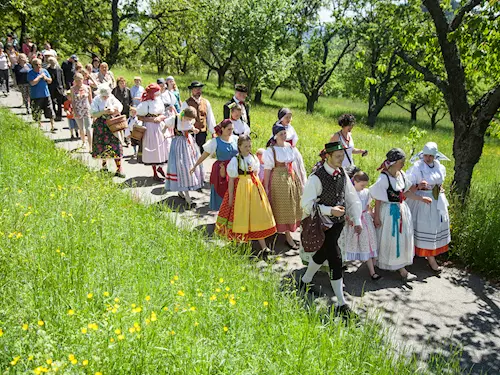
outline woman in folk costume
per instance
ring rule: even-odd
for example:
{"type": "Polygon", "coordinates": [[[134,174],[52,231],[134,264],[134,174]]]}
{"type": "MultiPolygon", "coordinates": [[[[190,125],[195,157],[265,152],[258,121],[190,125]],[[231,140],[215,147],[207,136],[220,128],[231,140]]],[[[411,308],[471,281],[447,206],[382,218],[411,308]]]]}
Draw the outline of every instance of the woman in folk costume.
{"type": "Polygon", "coordinates": [[[446,175],[446,169],[439,161],[449,160],[446,156],[439,152],[437,144],[433,142],[428,142],[424,147],[422,151],[415,156],[413,165],[407,172],[407,176],[414,185],[412,189],[419,197],[428,197],[433,202],[429,205],[419,201],[407,202],[413,217],[415,249],[416,255],[422,257],[427,257],[428,263],[432,270],[439,273],[442,270],[436,262],[435,256],[448,251],[448,244],[451,242],[449,217],[448,212],[448,202],[442,188],[446,175]]]}
{"type": "Polygon", "coordinates": [[[264,161],[264,187],[270,200],[277,226],[277,231],[281,233],[285,233],[286,238],[286,242],[290,248],[295,249],[299,248],[297,243],[295,243],[291,235],[300,225],[302,214],[302,210],[300,206],[300,201],[306,177],[302,156],[296,147],[292,147],[286,140],[287,136],[287,131],[283,125],[273,125],[273,137],[268,141],[266,150],[263,157],[264,161]]]}
{"type": "Polygon", "coordinates": [[[341,142],[344,149],[345,156],[342,165],[345,168],[355,165],[353,157],[353,154],[361,154],[364,158],[368,153],[368,151],[363,149],[358,149],[354,147],[354,143],[352,135],[352,130],[354,126],[356,121],[354,115],[350,114],[343,114],[338,118],[338,123],[341,128],[341,130],[331,136],[330,142],[341,142]]]}
{"type": "MultiPolygon", "coordinates": [[[[138,118],[146,128],[142,141],[142,162],[146,165],[151,165],[153,170],[153,180],[162,182],[164,181],[158,174],[159,172],[165,179],[166,175],[161,165],[166,163],[168,159],[169,147],[169,141],[168,144],[163,133],[165,125],[164,121],[168,117],[164,115],[165,108],[160,97],[160,87],[156,84],[149,84],[142,96],[141,101],[136,109],[138,118]]],[[[174,117],[169,112],[170,117],[174,117]]]]}
{"type": "Polygon", "coordinates": [[[238,154],[238,137],[233,135],[233,125],[230,119],[225,119],[215,127],[217,137],[212,139],[203,145],[204,152],[198,160],[193,168],[199,165],[211,155],[215,154],[217,161],[213,164],[210,177],[211,192],[209,208],[214,211],[218,211],[222,203],[223,198],[228,188],[228,183],[229,179],[226,170],[227,165],[232,158],[238,154]]]}
{"type": "Polygon", "coordinates": [[[238,242],[258,241],[263,251],[269,250],[264,239],[276,233],[276,225],[271,207],[263,187],[257,175],[260,167],[259,160],[251,152],[251,139],[247,134],[238,138],[238,155],[232,158],[227,167],[227,173],[229,177],[229,185],[221,206],[216,223],[216,233],[238,242]]]}
{"type": "Polygon", "coordinates": [[[313,277],[327,259],[330,270],[330,282],[337,299],[337,313],[348,317],[352,313],[344,298],[343,287],[343,280],[342,259],[338,241],[344,226],[346,212],[353,224],[353,231],[359,236],[364,230],[361,219],[362,207],[358,195],[348,176],[341,166],[344,155],[342,144],[338,142],[325,144],[325,163],[309,176],[304,191],[301,202],[305,217],[313,214],[316,209],[323,215],[323,225],[329,228],[324,232],[326,238],[320,249],[312,256],[302,280],[305,284],[312,282],[313,277]]]}
{"type": "Polygon", "coordinates": [[[106,168],[106,158],[114,158],[117,168],[115,176],[125,178],[125,176],[122,172],[122,163],[123,149],[121,141],[118,136],[117,132],[113,133],[106,124],[107,119],[121,114],[122,108],[122,104],[112,95],[110,86],[105,84],[98,87],[98,95],[93,100],[91,106],[91,114],[95,119],[92,125],[93,132],[92,143],[92,150],[91,154],[93,158],[98,158],[102,159],[102,167],[106,168]]]}
{"type": "Polygon", "coordinates": [[[175,135],[170,148],[169,162],[167,166],[167,173],[165,187],[166,191],[178,191],[181,198],[185,200],[190,207],[194,206],[188,192],[202,188],[204,175],[203,166],[193,167],[200,156],[200,152],[192,134],[196,134],[200,131],[193,126],[197,115],[196,110],[192,107],[187,107],[180,115],[171,117],[166,120],[166,126],[173,130],[175,135]]]}
{"type": "Polygon", "coordinates": [[[379,255],[378,256],[378,268],[386,270],[398,270],[404,282],[415,280],[416,276],[408,272],[404,267],[413,263],[414,253],[414,236],[412,219],[410,210],[404,199],[408,198],[430,204],[432,200],[428,197],[418,196],[410,190],[412,183],[410,179],[402,170],[404,166],[406,157],[404,151],[398,148],[393,148],[386,155],[386,159],[378,169],[382,171],[376,183],[370,187],[370,196],[376,200],[374,214],[374,224],[377,229],[379,255]]]}
{"type": "Polygon", "coordinates": [[[292,147],[296,147],[299,138],[295,130],[291,124],[292,118],[292,113],[290,109],[286,108],[281,108],[278,112],[278,121],[274,125],[280,125],[285,127],[287,136],[286,140],[292,147]]]}

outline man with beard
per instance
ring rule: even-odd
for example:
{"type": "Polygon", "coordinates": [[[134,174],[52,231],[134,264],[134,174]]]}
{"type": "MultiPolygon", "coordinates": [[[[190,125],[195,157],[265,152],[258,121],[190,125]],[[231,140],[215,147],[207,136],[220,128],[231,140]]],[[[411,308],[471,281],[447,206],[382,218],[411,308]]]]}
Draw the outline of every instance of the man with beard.
{"type": "Polygon", "coordinates": [[[225,103],[223,108],[224,114],[224,119],[230,119],[230,105],[233,103],[239,104],[242,109],[241,114],[241,120],[245,123],[250,127],[250,110],[249,106],[245,101],[248,94],[248,90],[246,86],[242,84],[235,84],[235,93],[232,99],[225,103]]]}
{"type": "Polygon", "coordinates": [[[199,129],[199,133],[195,135],[196,142],[200,148],[202,154],[203,152],[203,146],[206,142],[207,134],[207,128],[214,136],[216,121],[209,101],[202,97],[202,89],[205,85],[197,81],[193,81],[188,87],[191,91],[191,97],[184,101],[181,110],[183,110],[190,106],[195,108],[197,112],[197,116],[195,120],[194,126],[199,129]]]}

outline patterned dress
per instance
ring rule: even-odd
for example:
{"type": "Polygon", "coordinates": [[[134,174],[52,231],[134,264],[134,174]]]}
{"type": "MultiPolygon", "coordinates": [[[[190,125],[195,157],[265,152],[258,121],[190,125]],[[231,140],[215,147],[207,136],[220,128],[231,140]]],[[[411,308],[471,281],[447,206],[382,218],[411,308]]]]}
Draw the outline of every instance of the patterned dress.
{"type": "MultiPolygon", "coordinates": [[[[92,126],[93,130],[92,148],[92,152],[91,154],[93,158],[121,158],[123,155],[123,148],[120,141],[111,131],[106,124],[106,119],[111,116],[103,115],[95,120],[92,126]]],[[[120,113],[122,109],[122,104],[112,95],[111,95],[105,100],[99,96],[95,97],[91,106],[91,112],[94,114],[102,111],[106,108],[117,108],[120,113]]]]}

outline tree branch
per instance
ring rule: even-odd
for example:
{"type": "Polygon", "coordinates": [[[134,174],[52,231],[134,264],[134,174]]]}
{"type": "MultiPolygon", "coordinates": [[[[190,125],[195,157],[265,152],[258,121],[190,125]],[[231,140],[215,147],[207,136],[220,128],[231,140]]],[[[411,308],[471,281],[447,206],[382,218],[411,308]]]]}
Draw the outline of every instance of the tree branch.
{"type": "Polygon", "coordinates": [[[465,15],[482,2],[481,0],[469,0],[468,4],[467,2],[462,8],[461,7],[453,19],[450,24],[449,29],[450,32],[454,31],[459,27],[462,22],[465,15]]]}
{"type": "Polygon", "coordinates": [[[394,102],[394,104],[395,104],[399,107],[410,113],[411,113],[411,110],[408,109],[402,105],[397,102],[394,102]]]}
{"type": "Polygon", "coordinates": [[[343,57],[347,54],[351,52],[356,48],[357,42],[358,41],[352,42],[350,42],[349,39],[341,52],[337,58],[337,59],[331,68],[320,77],[316,86],[317,88],[321,88],[328,80],[331,76],[334,71],[340,63],[343,57]]]}
{"type": "Polygon", "coordinates": [[[475,102],[471,109],[475,118],[478,120],[475,120],[485,128],[489,125],[490,122],[493,117],[498,111],[500,107],[500,84],[486,93],[479,99],[475,102]]]}
{"type": "Polygon", "coordinates": [[[433,73],[430,69],[421,65],[414,59],[401,50],[399,50],[395,53],[400,57],[408,64],[423,75],[425,81],[435,84],[443,93],[447,92],[448,88],[448,84],[437,75],[433,73]]]}
{"type": "Polygon", "coordinates": [[[441,38],[446,38],[449,30],[449,25],[445,14],[440,4],[440,0],[422,0],[424,5],[429,12],[434,22],[438,36],[441,38]]]}

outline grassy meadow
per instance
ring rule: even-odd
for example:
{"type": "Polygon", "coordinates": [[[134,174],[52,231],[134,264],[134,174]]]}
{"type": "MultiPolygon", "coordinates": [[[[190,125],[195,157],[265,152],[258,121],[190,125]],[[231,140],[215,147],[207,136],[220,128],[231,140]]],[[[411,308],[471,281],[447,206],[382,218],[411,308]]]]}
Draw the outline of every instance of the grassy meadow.
{"type": "MultiPolygon", "coordinates": [[[[305,308],[303,300],[281,285],[278,275],[253,267],[245,249],[208,243],[201,232],[180,230],[165,215],[165,207],[140,205],[119,189],[104,172],[92,172],[58,148],[38,130],[25,123],[5,109],[0,109],[0,273],[0,373],[5,374],[34,374],[51,373],[107,375],[128,374],[385,374],[422,374],[428,371],[419,367],[415,358],[396,355],[390,340],[375,322],[346,326],[326,312],[320,316],[316,311],[305,308]]],[[[447,363],[435,357],[433,373],[460,373],[456,362],[447,363]]]]}
{"type": "MultiPolygon", "coordinates": [[[[305,114],[305,97],[297,91],[280,89],[271,101],[269,91],[263,92],[263,105],[253,105],[251,111],[252,129],[258,136],[254,141],[253,148],[264,147],[271,134],[271,127],[277,119],[277,112],[280,107],[290,107],[293,112],[293,125],[299,136],[298,146],[308,170],[319,160],[317,155],[332,134],[340,129],[336,120],[342,113],[353,113],[359,121],[353,133],[356,148],[369,149],[369,155],[363,158],[359,155],[355,155],[355,163],[371,177],[371,182],[375,182],[378,175],[376,169],[384,159],[387,151],[394,147],[400,147],[410,156],[412,146],[407,137],[411,127],[415,125],[420,129],[427,132],[416,144],[416,152],[420,151],[426,142],[433,141],[437,143],[441,152],[448,156],[452,161],[443,163],[447,169],[446,189],[448,189],[453,177],[453,125],[447,117],[438,123],[436,131],[431,130],[429,118],[422,108],[418,113],[418,122],[414,124],[409,122],[409,113],[394,105],[386,107],[382,112],[375,128],[371,129],[364,124],[367,108],[366,103],[342,98],[320,98],[314,115],[305,114]]],[[[500,140],[487,138],[482,156],[474,171],[469,205],[464,207],[449,196],[451,206],[450,211],[452,219],[452,242],[450,255],[455,259],[493,279],[500,279],[500,212],[495,205],[500,199],[500,140]]],[[[233,94],[232,85],[228,82],[223,89],[218,91],[214,73],[204,90],[204,96],[210,100],[217,121],[222,121],[223,105],[233,94]]],[[[199,76],[180,76],[175,78],[181,92],[181,98],[186,99],[190,94],[186,88],[192,80],[203,80],[206,74],[201,72],[199,76]]],[[[122,69],[114,69],[115,76],[123,75],[129,83],[133,85],[133,78],[138,72],[122,69]]],[[[157,74],[140,73],[145,87],[150,82],[156,82],[157,74]]]]}

